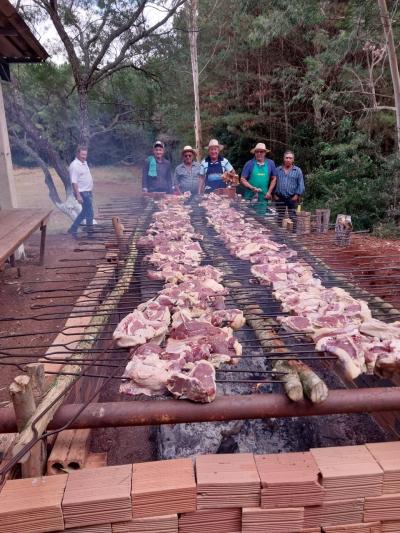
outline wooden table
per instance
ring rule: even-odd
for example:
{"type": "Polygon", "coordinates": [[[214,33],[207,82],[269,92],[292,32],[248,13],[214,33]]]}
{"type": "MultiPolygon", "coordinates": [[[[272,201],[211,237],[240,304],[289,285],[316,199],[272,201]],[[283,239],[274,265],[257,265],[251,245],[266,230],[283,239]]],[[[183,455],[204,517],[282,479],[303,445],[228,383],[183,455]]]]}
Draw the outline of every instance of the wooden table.
{"type": "Polygon", "coordinates": [[[13,209],[8,209],[0,210],[0,268],[9,257],[11,264],[14,267],[14,253],[21,244],[34,232],[39,228],[41,232],[40,253],[40,265],[43,265],[44,259],[47,222],[52,210],[46,209],[31,209],[17,208],[13,209]]]}

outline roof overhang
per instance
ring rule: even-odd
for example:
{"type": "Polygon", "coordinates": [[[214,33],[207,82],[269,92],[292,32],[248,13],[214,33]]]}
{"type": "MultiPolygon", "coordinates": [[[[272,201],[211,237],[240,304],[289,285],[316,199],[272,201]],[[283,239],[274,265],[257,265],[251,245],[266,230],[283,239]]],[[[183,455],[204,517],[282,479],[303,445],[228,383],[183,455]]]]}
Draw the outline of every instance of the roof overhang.
{"type": "Polygon", "coordinates": [[[0,5],[0,62],[4,64],[15,63],[35,63],[44,61],[50,56],[36,38],[11,3],[7,0],[1,0],[0,5]]]}

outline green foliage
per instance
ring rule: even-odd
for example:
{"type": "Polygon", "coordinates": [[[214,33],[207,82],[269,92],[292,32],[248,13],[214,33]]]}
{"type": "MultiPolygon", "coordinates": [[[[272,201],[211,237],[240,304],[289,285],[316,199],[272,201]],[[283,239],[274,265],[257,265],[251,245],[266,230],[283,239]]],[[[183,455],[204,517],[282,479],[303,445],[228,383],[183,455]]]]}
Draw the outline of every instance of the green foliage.
{"type": "MultiPolygon", "coordinates": [[[[390,108],[393,104],[393,91],[389,67],[384,53],[372,68],[373,60],[385,44],[376,0],[298,0],[199,0],[199,32],[198,39],[201,109],[204,146],[210,137],[217,137],[225,147],[224,153],[239,172],[250,156],[249,149],[262,140],[272,149],[271,157],[279,164],[285,149],[294,149],[297,163],[306,175],[306,207],[312,209],[325,206],[331,207],[333,216],[341,212],[351,214],[356,228],[373,228],[380,236],[396,229],[400,221],[400,163],[398,157],[391,156],[395,148],[395,114],[390,108]]],[[[148,76],[130,68],[114,74],[89,92],[90,126],[95,134],[91,141],[90,154],[96,163],[106,162],[110,164],[124,160],[139,162],[157,135],[167,141],[170,156],[176,163],[181,145],[194,143],[193,91],[186,16],[184,8],[174,18],[172,31],[151,37],[135,49],[148,76]]],[[[36,124],[49,136],[59,152],[67,159],[72,155],[79,132],[76,113],[78,102],[69,65],[48,65],[18,67],[18,78],[36,124]]],[[[69,11],[69,3],[60,1],[66,8],[62,13],[69,32],[75,34],[77,8],[85,12],[84,23],[89,36],[95,34],[105,13],[113,13],[100,44],[135,5],[134,0],[77,0],[69,11]]],[[[396,43],[400,41],[400,24],[393,25],[396,43]]],[[[40,12],[30,11],[30,22],[40,20],[40,12]]],[[[394,10],[398,4],[389,1],[389,9],[394,10]]],[[[84,54],[78,45],[79,56],[84,62],[84,54]]],[[[95,46],[89,52],[90,56],[98,51],[95,46]]],[[[111,60],[114,49],[104,62],[111,60]]],[[[157,0],[158,8],[165,0],[157,0]]]]}
{"type": "Polygon", "coordinates": [[[340,124],[338,141],[334,144],[319,142],[319,151],[321,155],[321,164],[309,174],[307,181],[307,191],[305,199],[305,205],[307,209],[314,209],[322,206],[330,208],[334,219],[338,213],[345,213],[353,215],[353,222],[356,229],[369,229],[387,217],[390,207],[393,202],[394,167],[400,163],[396,160],[385,166],[383,161],[376,158],[374,152],[374,146],[364,133],[354,131],[351,120],[346,119],[340,124]]]}

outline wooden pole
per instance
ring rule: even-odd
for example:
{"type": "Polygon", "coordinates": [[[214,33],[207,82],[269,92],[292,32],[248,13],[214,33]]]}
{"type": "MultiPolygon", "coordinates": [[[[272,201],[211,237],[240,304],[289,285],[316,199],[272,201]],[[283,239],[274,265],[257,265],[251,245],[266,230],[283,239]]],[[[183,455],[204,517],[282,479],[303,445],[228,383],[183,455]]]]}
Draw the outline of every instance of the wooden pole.
{"type": "Polygon", "coordinates": [[[2,86],[0,81],[0,209],[17,208],[17,197],[12,165],[11,154],[6,118],[3,99],[2,86]]]}
{"type": "Polygon", "coordinates": [[[112,222],[115,233],[118,246],[120,253],[120,255],[124,255],[126,251],[126,245],[125,245],[123,240],[124,228],[123,224],[120,222],[120,218],[116,216],[115,216],[113,217],[112,218],[112,222]]]}
{"type": "Polygon", "coordinates": [[[27,374],[31,379],[32,387],[34,391],[34,396],[36,400],[40,401],[44,393],[45,389],[46,380],[44,368],[44,363],[31,363],[26,366],[27,374]]]}
{"type": "Polygon", "coordinates": [[[388,49],[388,54],[391,74],[394,94],[396,117],[397,152],[400,152],[400,77],[397,57],[392,28],[392,25],[387,7],[386,0],[378,0],[378,4],[380,13],[380,16],[386,40],[386,44],[388,49]]]}
{"type": "Polygon", "coordinates": [[[191,60],[194,97],[194,117],[195,143],[197,155],[197,160],[201,162],[202,154],[202,130],[200,110],[199,82],[198,61],[197,41],[198,37],[198,0],[190,0],[188,3],[188,17],[189,21],[188,26],[189,30],[188,34],[191,60]]]}
{"type": "MultiPolygon", "coordinates": [[[[9,388],[10,395],[14,408],[18,432],[22,432],[28,422],[35,412],[36,408],[31,379],[28,375],[20,375],[15,377],[13,382],[9,388]]],[[[42,451],[42,443],[38,442],[32,449],[29,457],[25,463],[21,463],[22,477],[37,477],[41,476],[43,472],[42,451]]]]}

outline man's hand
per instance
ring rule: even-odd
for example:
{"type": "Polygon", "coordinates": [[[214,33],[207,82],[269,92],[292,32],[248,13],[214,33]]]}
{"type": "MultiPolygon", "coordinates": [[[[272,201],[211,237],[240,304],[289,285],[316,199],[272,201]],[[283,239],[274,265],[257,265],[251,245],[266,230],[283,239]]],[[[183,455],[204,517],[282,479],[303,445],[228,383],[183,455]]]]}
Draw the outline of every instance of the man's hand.
{"type": "Polygon", "coordinates": [[[76,197],[76,198],[78,202],[78,203],[83,204],[83,200],[82,196],[78,193],[76,197]]]}
{"type": "Polygon", "coordinates": [[[267,200],[271,200],[272,198],[272,194],[269,192],[267,192],[265,196],[266,201],[267,200]]]}
{"type": "Polygon", "coordinates": [[[291,199],[296,202],[299,200],[299,196],[296,194],[294,195],[293,195],[291,199]]]}
{"type": "Polygon", "coordinates": [[[262,189],[255,187],[253,187],[252,190],[252,192],[257,193],[263,192],[262,191],[262,189]]]}

